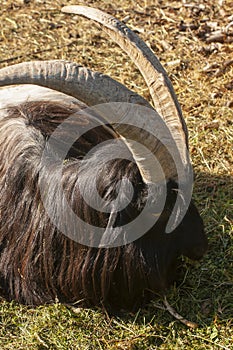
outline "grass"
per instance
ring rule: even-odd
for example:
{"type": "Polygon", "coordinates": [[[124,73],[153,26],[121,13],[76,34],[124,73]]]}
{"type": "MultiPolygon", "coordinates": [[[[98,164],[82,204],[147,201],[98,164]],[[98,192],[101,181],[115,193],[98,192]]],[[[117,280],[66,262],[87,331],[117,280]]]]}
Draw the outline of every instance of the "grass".
{"type": "MultiPolygon", "coordinates": [[[[232,1],[205,0],[201,1],[157,1],[147,0],[141,1],[121,0],[115,1],[85,1],[85,3],[105,10],[121,19],[127,18],[129,26],[140,33],[141,37],[148,43],[159,57],[166,68],[172,81],[182,107],[189,131],[190,151],[196,175],[194,190],[194,196],[203,217],[209,241],[209,251],[202,261],[196,265],[184,258],[184,278],[167,292],[169,303],[185,317],[200,324],[198,329],[189,329],[177,321],[166,311],[160,298],[135,314],[125,314],[118,317],[109,316],[102,310],[74,310],[60,304],[45,306],[34,309],[0,300],[0,349],[80,349],[160,349],[164,350],[187,349],[232,349],[233,339],[232,323],[233,315],[233,246],[232,242],[233,226],[233,66],[232,62],[233,42],[232,27],[216,42],[208,36],[232,22],[232,1]]],[[[149,99],[148,89],[134,65],[101,31],[84,19],[60,14],[61,5],[83,3],[76,0],[27,0],[2,0],[0,12],[0,66],[36,59],[69,59],[110,75],[149,99]]]]}

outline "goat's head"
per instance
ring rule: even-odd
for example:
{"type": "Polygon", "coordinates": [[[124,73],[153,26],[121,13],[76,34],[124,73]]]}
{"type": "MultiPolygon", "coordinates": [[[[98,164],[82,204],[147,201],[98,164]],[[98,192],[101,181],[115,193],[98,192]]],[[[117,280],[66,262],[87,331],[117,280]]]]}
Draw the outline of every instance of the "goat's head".
{"type": "Polygon", "coordinates": [[[201,218],[191,199],[192,169],[189,158],[187,129],[175,93],[165,71],[154,54],[138,36],[114,18],[98,10],[81,6],[67,6],[62,11],[80,14],[99,22],[107,33],[124,49],[137,65],[149,88],[154,104],[154,108],[143,98],[109,77],[72,63],[64,61],[27,62],[0,69],[0,86],[23,84],[34,84],[42,87],[22,86],[8,88],[0,91],[0,156],[1,168],[0,172],[1,214],[5,221],[1,225],[0,235],[1,247],[0,271],[5,294],[22,302],[33,304],[51,301],[57,297],[61,300],[68,302],[84,299],[83,305],[104,303],[113,306],[133,307],[145,294],[147,290],[157,292],[166,288],[173,278],[173,272],[177,258],[182,254],[194,260],[201,258],[206,249],[207,243],[201,218]],[[64,199],[61,192],[65,192],[68,205],[72,208],[72,215],[64,214],[64,199]],[[73,213],[82,220],[75,222],[73,213]],[[101,237],[94,228],[101,228],[101,237]]]}

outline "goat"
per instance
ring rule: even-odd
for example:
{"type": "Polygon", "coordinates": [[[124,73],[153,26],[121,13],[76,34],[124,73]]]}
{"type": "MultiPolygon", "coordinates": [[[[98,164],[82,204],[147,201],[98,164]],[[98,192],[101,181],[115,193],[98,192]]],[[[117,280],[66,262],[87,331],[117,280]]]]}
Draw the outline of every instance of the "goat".
{"type": "Polygon", "coordinates": [[[156,293],[163,292],[174,281],[178,262],[181,255],[197,260],[203,256],[207,248],[207,239],[205,235],[203,222],[193,200],[189,201],[182,191],[182,184],[188,183],[192,169],[189,157],[187,128],[178,102],[169,78],[155,55],[139,37],[127,27],[113,17],[99,10],[82,6],[66,6],[62,12],[80,14],[99,22],[107,33],[125,50],[139,68],[149,88],[154,104],[154,109],[144,98],[107,76],[67,61],[44,61],[26,62],[0,69],[0,105],[0,275],[1,295],[10,300],[33,306],[51,302],[76,303],[85,307],[103,305],[110,309],[134,309],[153,298],[156,293]],[[127,229],[146,209],[145,214],[132,228],[140,234],[129,238],[127,229]],[[172,232],[167,233],[166,229],[175,211],[172,232]],[[97,234],[95,228],[100,228],[105,239],[96,240],[97,234]],[[154,158],[160,161],[164,179],[161,183],[161,175],[154,158]],[[103,200],[102,206],[96,208],[90,204],[103,200]],[[178,156],[179,167],[175,163],[172,151],[178,156]],[[72,216],[67,214],[64,203],[69,206],[72,216]],[[163,200],[163,208],[153,211],[163,200]],[[73,214],[81,220],[74,223],[73,214]],[[119,206],[115,209],[116,199],[119,206]]]}

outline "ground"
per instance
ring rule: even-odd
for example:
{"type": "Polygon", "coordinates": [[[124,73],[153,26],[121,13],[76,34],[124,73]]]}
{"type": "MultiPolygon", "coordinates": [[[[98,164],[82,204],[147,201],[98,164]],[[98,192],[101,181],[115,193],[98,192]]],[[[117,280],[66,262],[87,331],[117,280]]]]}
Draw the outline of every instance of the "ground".
{"type": "MultiPolygon", "coordinates": [[[[112,317],[100,310],[74,310],[58,304],[32,309],[0,300],[0,349],[7,349],[140,349],[232,349],[233,337],[232,325],[233,311],[233,247],[232,243],[233,225],[233,47],[233,7],[232,0],[173,1],[145,0],[125,0],[107,1],[86,1],[85,5],[96,7],[104,10],[124,21],[143,38],[161,60],[169,75],[180,102],[189,131],[190,151],[195,173],[194,196],[204,221],[209,242],[209,249],[207,254],[198,265],[184,259],[186,273],[183,282],[173,286],[167,293],[168,302],[184,317],[199,324],[198,329],[190,329],[172,317],[164,307],[161,299],[155,300],[147,308],[139,310],[137,314],[126,314],[119,317],[112,317]]],[[[149,99],[149,92],[140,74],[128,57],[100,30],[92,23],[85,19],[60,13],[61,7],[68,4],[84,4],[84,1],[72,0],[2,0],[0,11],[0,67],[28,60],[65,59],[77,62],[90,68],[108,74],[149,99]]]]}

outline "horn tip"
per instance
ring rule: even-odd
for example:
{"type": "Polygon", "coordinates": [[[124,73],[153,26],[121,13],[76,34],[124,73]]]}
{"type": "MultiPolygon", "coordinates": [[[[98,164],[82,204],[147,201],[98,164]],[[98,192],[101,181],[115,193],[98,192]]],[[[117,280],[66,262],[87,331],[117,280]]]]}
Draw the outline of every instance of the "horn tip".
{"type": "Polygon", "coordinates": [[[61,12],[66,13],[71,13],[75,14],[75,13],[79,14],[80,12],[80,10],[84,10],[89,7],[85,6],[77,5],[68,5],[66,6],[65,6],[61,8],[61,12]]]}

